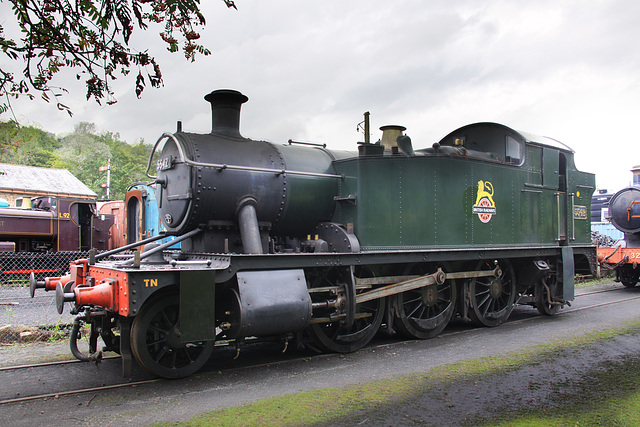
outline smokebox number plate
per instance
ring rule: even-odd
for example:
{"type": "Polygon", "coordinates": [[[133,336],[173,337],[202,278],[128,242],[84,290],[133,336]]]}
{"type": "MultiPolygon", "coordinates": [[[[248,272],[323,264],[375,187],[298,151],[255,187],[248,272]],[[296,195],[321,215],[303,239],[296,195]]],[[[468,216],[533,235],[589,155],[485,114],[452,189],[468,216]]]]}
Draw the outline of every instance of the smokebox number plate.
{"type": "Polygon", "coordinates": [[[164,157],[157,160],[156,169],[158,171],[162,171],[167,170],[172,168],[172,158],[170,157],[164,157]]]}

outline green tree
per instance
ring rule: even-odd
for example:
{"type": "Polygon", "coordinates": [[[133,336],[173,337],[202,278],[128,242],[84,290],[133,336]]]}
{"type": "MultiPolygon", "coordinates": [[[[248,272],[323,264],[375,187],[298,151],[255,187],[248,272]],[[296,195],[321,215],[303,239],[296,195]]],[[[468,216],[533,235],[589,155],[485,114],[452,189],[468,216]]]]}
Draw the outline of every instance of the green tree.
{"type": "Polygon", "coordinates": [[[56,159],[54,163],[54,167],[69,170],[72,174],[86,185],[93,191],[99,194],[103,193],[101,185],[103,183],[99,174],[99,167],[107,164],[107,160],[111,157],[111,152],[109,146],[96,135],[96,128],[94,124],[83,122],[75,126],[74,132],[64,137],[60,140],[61,146],[55,151],[56,159]]]}
{"type": "MultiPolygon", "coordinates": [[[[154,57],[146,50],[139,51],[128,45],[136,26],[141,30],[147,30],[150,24],[159,24],[163,28],[160,35],[170,52],[182,51],[187,60],[194,61],[197,55],[209,55],[210,51],[198,42],[200,28],[205,26],[205,18],[201,12],[199,0],[0,0],[10,3],[21,34],[19,38],[7,37],[0,23],[0,49],[5,58],[0,67],[0,114],[11,110],[11,99],[23,96],[34,99],[34,92],[47,102],[53,99],[59,109],[71,113],[70,108],[60,101],[64,88],[51,86],[50,82],[57,73],[65,69],[74,70],[79,80],[83,78],[87,89],[87,101],[92,98],[99,103],[105,101],[108,105],[116,102],[110,87],[110,82],[116,79],[116,75],[128,76],[133,69],[137,69],[135,91],[139,97],[148,82],[153,87],[162,86],[162,76],[160,68],[154,57]],[[8,63],[7,59],[24,66],[21,77],[15,77],[8,63]]],[[[223,0],[228,7],[236,7],[232,0],[223,0]]]]}
{"type": "Polygon", "coordinates": [[[51,167],[55,161],[55,156],[54,151],[61,145],[54,135],[38,128],[33,126],[20,126],[15,122],[0,122],[0,162],[32,166],[47,167],[51,167]]]}
{"type": "Polygon", "coordinates": [[[57,138],[52,134],[32,126],[20,126],[12,121],[0,123],[0,162],[24,165],[67,169],[101,198],[105,198],[106,190],[102,185],[107,183],[107,172],[98,170],[111,160],[111,176],[110,199],[124,199],[126,191],[133,183],[148,181],[145,172],[152,146],[141,142],[130,144],[121,140],[119,134],[107,131],[99,132],[95,124],[83,122],[77,124],[72,133],[61,138],[57,138]]]}
{"type": "Polygon", "coordinates": [[[5,163],[12,163],[12,159],[14,158],[19,143],[16,139],[16,134],[20,127],[17,122],[12,121],[7,122],[0,122],[0,162],[5,163]]]}
{"type": "MultiPolygon", "coordinates": [[[[119,134],[115,133],[105,132],[98,137],[106,143],[110,150],[111,156],[111,176],[110,199],[124,199],[126,191],[133,183],[149,181],[145,174],[146,167],[149,155],[152,147],[142,142],[132,145],[120,140],[119,134]]],[[[101,172],[102,182],[106,182],[106,172],[101,172]]]]}

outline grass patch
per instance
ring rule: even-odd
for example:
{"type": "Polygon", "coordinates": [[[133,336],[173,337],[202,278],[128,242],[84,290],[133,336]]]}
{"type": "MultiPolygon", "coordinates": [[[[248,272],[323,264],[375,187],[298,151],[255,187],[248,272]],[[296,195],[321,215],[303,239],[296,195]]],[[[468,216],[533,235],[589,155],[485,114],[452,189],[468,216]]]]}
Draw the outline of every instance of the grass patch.
{"type": "Polygon", "coordinates": [[[587,278],[581,277],[576,277],[574,281],[574,288],[581,288],[613,282],[615,276],[609,276],[607,277],[603,277],[597,278],[591,277],[587,278]]]}
{"type": "Polygon", "coordinates": [[[269,398],[245,405],[211,412],[198,416],[186,423],[167,423],[155,424],[161,426],[172,426],[176,425],[187,426],[240,426],[289,425],[324,423],[354,412],[395,401],[402,400],[405,395],[415,392],[415,384],[412,377],[406,377],[396,380],[384,380],[373,383],[352,386],[345,388],[329,388],[303,392],[269,398]]]}
{"type": "Polygon", "coordinates": [[[63,323],[61,319],[50,329],[51,333],[47,340],[49,343],[54,342],[66,339],[68,338],[71,330],[71,325],[63,323]]]}
{"type": "MultiPolygon", "coordinates": [[[[527,410],[515,412],[511,411],[491,420],[485,421],[484,425],[491,426],[515,426],[519,427],[532,426],[635,426],[640,425],[640,391],[638,387],[640,380],[640,356],[632,356],[619,361],[609,363],[604,370],[592,373],[575,384],[560,383],[556,387],[556,392],[546,405],[527,410]]],[[[473,425],[482,425],[477,419],[473,425]]]]}
{"type": "MultiPolygon", "coordinates": [[[[629,327],[594,332],[570,339],[531,347],[502,356],[492,356],[446,364],[432,369],[425,373],[406,375],[390,380],[383,380],[340,388],[329,388],[273,397],[244,405],[210,412],[200,415],[185,423],[163,423],[158,426],[238,426],[324,424],[338,422],[358,414],[366,413],[413,401],[418,396],[449,383],[488,376],[517,370],[525,366],[539,364],[556,358],[567,351],[625,334],[640,333],[640,322],[629,327]]],[[[575,425],[572,417],[560,418],[561,408],[558,413],[522,413],[517,416],[523,424],[513,424],[514,414],[510,411],[504,425],[555,425],[575,425]]],[[[586,408],[595,396],[609,396],[598,391],[589,395],[581,404],[586,408]]],[[[622,408],[616,409],[607,401],[602,404],[620,416],[622,408]]],[[[627,371],[623,376],[631,378],[630,386],[640,379],[640,375],[629,376],[627,371]]],[[[640,371],[640,356],[637,367],[632,365],[629,371],[640,371]]],[[[627,399],[617,405],[630,405],[633,400],[627,399]]],[[[640,403],[640,394],[629,397],[640,403]]],[[[608,380],[608,384],[616,384],[618,380],[608,380]]],[[[594,378],[594,384],[599,383],[602,378],[594,378]]],[[[636,420],[631,411],[629,420],[636,420]]],[[[576,409],[571,409],[571,414],[578,413],[576,409]]],[[[593,413],[599,417],[602,411],[593,413]]]]}

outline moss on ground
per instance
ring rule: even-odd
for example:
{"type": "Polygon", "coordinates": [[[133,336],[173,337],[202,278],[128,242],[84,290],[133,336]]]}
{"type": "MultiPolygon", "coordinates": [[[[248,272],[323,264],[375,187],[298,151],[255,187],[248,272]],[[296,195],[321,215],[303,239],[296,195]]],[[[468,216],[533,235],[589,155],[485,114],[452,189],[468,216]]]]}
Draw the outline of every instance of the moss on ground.
{"type": "Polygon", "coordinates": [[[516,412],[510,411],[489,420],[474,419],[472,425],[503,426],[516,426],[520,427],[535,426],[640,426],[640,355],[608,363],[602,371],[593,372],[576,383],[569,384],[565,382],[556,385],[556,391],[550,401],[546,405],[516,412]]]}
{"type": "MultiPolygon", "coordinates": [[[[210,426],[300,425],[341,423],[352,421],[356,415],[385,411],[397,405],[411,405],[417,397],[460,381],[473,380],[477,381],[492,375],[497,375],[554,360],[569,351],[625,334],[640,334],[640,324],[633,324],[628,327],[589,333],[579,337],[531,347],[517,353],[456,362],[434,368],[425,373],[406,375],[389,380],[383,380],[340,388],[328,388],[274,397],[243,405],[202,414],[185,423],[161,425],[210,426]]],[[[492,415],[492,419],[475,419],[471,424],[504,425],[640,425],[640,393],[637,386],[640,382],[640,356],[621,363],[611,364],[610,369],[595,373],[578,384],[559,384],[553,404],[547,407],[514,413],[510,407],[504,408],[504,412],[492,415]]]]}

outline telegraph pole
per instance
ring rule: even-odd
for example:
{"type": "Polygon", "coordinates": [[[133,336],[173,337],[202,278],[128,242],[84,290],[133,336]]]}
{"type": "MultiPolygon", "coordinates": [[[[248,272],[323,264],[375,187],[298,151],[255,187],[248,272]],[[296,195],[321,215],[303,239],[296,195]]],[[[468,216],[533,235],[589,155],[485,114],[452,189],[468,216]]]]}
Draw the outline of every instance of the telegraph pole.
{"type": "Polygon", "coordinates": [[[106,195],[107,199],[110,199],[110,178],[111,172],[110,163],[110,159],[108,159],[107,172],[107,180],[106,195]]]}
{"type": "Polygon", "coordinates": [[[110,159],[108,159],[108,163],[106,167],[99,167],[99,171],[107,171],[107,180],[106,184],[101,185],[106,188],[106,199],[110,199],[110,178],[111,172],[110,163],[110,159]]]}

